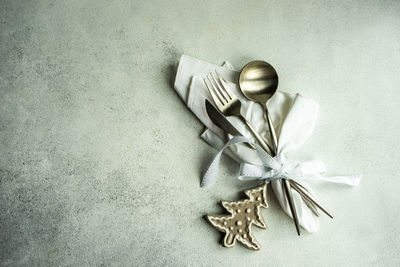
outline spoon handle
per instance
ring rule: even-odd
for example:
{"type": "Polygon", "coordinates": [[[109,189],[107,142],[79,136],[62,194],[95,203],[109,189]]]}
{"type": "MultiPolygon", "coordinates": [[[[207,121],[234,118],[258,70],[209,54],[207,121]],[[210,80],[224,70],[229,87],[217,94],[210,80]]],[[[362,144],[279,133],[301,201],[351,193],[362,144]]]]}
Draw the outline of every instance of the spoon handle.
{"type": "Polygon", "coordinates": [[[277,145],[278,143],[276,134],[275,130],[273,126],[272,120],[269,112],[267,106],[265,106],[265,110],[268,126],[269,127],[272,144],[273,150],[275,153],[275,154],[277,153],[278,145],[277,145]]]}
{"type": "MultiPolygon", "coordinates": [[[[298,217],[295,205],[292,194],[290,181],[286,179],[282,179],[282,184],[285,197],[286,196],[292,216],[295,224],[296,230],[299,236],[300,236],[300,226],[298,217]]],[[[275,130],[273,126],[272,120],[270,114],[266,105],[265,106],[265,112],[269,129],[272,143],[273,147],[274,157],[278,152],[278,143],[275,130]]]]}
{"type": "Polygon", "coordinates": [[[294,203],[293,196],[291,190],[291,186],[290,181],[286,179],[282,179],[282,186],[288,201],[292,216],[295,223],[296,230],[299,236],[300,236],[301,232],[300,231],[300,226],[296,209],[294,203]]]}
{"type": "Polygon", "coordinates": [[[239,117],[243,122],[244,122],[247,127],[252,133],[260,144],[265,151],[272,156],[274,155],[271,149],[268,145],[263,139],[252,126],[241,114],[239,117]]]}

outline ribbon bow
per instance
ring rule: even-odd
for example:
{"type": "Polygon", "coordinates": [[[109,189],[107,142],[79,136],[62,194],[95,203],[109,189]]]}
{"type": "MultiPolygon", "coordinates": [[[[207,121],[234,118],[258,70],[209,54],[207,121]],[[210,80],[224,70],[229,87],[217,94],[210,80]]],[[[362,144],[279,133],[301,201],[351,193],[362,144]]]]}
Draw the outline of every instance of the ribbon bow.
{"type": "MultiPolygon", "coordinates": [[[[319,160],[315,160],[301,163],[293,166],[288,162],[283,154],[279,154],[275,157],[272,157],[257,144],[253,144],[262,163],[262,166],[243,163],[241,164],[239,172],[238,179],[243,180],[251,180],[258,179],[265,180],[268,182],[284,178],[297,181],[306,179],[317,180],[323,180],[328,182],[345,184],[353,186],[358,186],[362,175],[335,176],[333,177],[324,177],[322,174],[326,171],[323,162],[319,160]]],[[[217,154],[203,177],[201,185],[203,187],[210,186],[215,183],[217,172],[218,174],[219,165],[221,156],[225,149],[235,144],[242,143],[250,143],[250,140],[242,136],[236,136],[229,140],[217,154]]]]}

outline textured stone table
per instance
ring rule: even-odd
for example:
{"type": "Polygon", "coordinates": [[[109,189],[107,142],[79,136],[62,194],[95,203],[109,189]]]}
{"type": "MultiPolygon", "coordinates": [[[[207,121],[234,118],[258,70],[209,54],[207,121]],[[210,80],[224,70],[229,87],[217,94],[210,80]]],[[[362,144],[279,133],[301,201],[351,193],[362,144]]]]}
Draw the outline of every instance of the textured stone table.
{"type": "Polygon", "coordinates": [[[400,181],[399,177],[400,95],[400,3],[395,1],[116,1],[0,1],[0,265],[116,265],[161,266],[392,266],[400,265],[400,181]],[[292,221],[283,213],[271,191],[269,196],[270,208],[262,212],[270,229],[254,231],[264,250],[257,252],[250,251],[239,245],[230,250],[219,246],[222,235],[203,219],[203,215],[223,211],[218,204],[219,199],[238,200],[242,190],[255,184],[236,181],[238,166],[231,159],[224,158],[217,184],[208,190],[199,188],[200,176],[216,152],[198,138],[203,127],[188,110],[173,90],[174,67],[182,53],[220,64],[227,59],[237,68],[253,59],[265,59],[275,66],[280,76],[279,90],[300,93],[321,103],[320,112],[314,135],[292,158],[302,160],[321,158],[326,164],[330,175],[360,173],[365,175],[359,188],[321,184],[314,187],[319,197],[334,213],[335,220],[321,216],[321,229],[317,234],[297,236],[292,221]]]}

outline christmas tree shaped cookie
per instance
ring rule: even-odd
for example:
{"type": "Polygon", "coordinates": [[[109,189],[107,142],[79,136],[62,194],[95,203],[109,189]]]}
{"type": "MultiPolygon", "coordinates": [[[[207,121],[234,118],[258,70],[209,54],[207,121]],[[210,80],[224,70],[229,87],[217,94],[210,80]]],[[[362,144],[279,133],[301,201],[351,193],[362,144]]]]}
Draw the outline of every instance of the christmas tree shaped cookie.
{"type": "Polygon", "coordinates": [[[250,199],[235,201],[236,202],[221,201],[222,205],[231,215],[208,215],[207,217],[211,224],[220,231],[225,232],[225,237],[223,243],[224,246],[229,247],[233,247],[237,240],[249,249],[258,250],[262,248],[254,237],[251,230],[251,226],[254,225],[263,229],[267,228],[259,208],[268,208],[267,197],[266,199],[267,184],[265,184],[256,188],[246,190],[245,193],[250,199]]]}

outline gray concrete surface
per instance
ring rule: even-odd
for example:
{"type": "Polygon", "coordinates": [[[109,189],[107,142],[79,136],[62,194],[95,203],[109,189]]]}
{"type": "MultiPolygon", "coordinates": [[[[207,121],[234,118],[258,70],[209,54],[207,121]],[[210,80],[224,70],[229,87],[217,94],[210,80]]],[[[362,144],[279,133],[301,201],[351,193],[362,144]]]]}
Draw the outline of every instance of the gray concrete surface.
{"type": "Polygon", "coordinates": [[[400,1],[165,1],[2,1],[0,8],[0,266],[124,265],[149,266],[395,266],[400,264],[399,165],[400,103],[400,1]],[[228,58],[237,69],[251,59],[263,59],[273,63],[280,75],[280,90],[300,93],[319,102],[321,109],[314,135],[293,157],[304,160],[318,158],[325,162],[331,174],[365,173],[362,183],[356,190],[343,186],[319,185],[315,187],[319,197],[335,214],[334,221],[322,216],[320,233],[297,237],[292,223],[279,208],[273,195],[269,196],[271,207],[263,212],[269,231],[256,230],[255,235],[264,248],[261,252],[249,251],[240,246],[229,250],[218,245],[222,235],[204,221],[202,215],[223,211],[217,204],[220,199],[235,200],[242,196],[239,192],[253,184],[238,182],[235,177],[238,166],[225,157],[216,187],[205,189],[199,188],[200,176],[215,152],[198,138],[203,127],[188,110],[173,90],[174,66],[182,53],[220,64],[228,58]]]}

